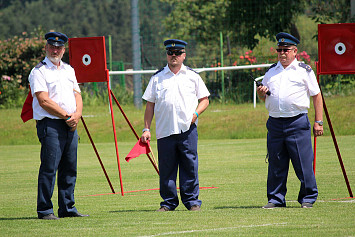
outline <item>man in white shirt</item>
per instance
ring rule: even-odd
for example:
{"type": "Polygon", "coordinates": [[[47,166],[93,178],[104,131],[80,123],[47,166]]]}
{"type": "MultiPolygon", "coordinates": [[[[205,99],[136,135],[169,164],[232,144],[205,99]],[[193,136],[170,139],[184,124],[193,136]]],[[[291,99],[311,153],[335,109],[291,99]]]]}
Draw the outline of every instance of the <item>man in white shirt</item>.
{"type": "Polygon", "coordinates": [[[278,54],[278,63],[271,66],[266,73],[262,82],[263,86],[259,86],[257,89],[258,96],[264,101],[269,114],[267,125],[268,132],[267,139],[269,162],[267,188],[268,204],[262,208],[267,208],[286,207],[286,202],[285,197],[287,190],[286,186],[289,166],[289,161],[291,160],[296,174],[301,183],[298,200],[302,208],[312,208],[318,196],[318,191],[316,181],[313,170],[313,154],[311,138],[311,126],[307,115],[310,104],[310,96],[312,97],[315,111],[315,122],[313,126],[314,137],[323,135],[323,104],[319,86],[314,73],[310,66],[296,60],[297,51],[297,46],[300,42],[297,38],[287,33],[281,32],[276,37],[278,44],[277,52],[278,54]],[[270,95],[265,94],[269,91],[270,95]]]}
{"type": "Polygon", "coordinates": [[[61,60],[65,51],[65,44],[69,38],[66,35],[58,32],[50,32],[45,35],[47,42],[45,48],[46,54],[46,58],[35,67],[32,70],[29,76],[29,80],[33,99],[33,117],[36,121],[37,133],[41,146],[41,162],[38,179],[37,213],[39,219],[52,220],[60,219],[54,215],[53,209],[53,205],[51,200],[55,183],[56,174],[58,169],[58,217],[81,217],[89,215],[80,214],[74,206],[74,189],[76,181],[77,171],[77,156],[78,136],[76,127],[81,117],[83,105],[79,87],[72,67],[61,60]]]}
{"type": "Polygon", "coordinates": [[[160,203],[161,208],[157,211],[173,211],[179,204],[176,187],[177,170],[179,169],[180,190],[180,194],[182,202],[188,210],[194,211],[199,210],[202,202],[198,198],[199,193],[198,164],[197,143],[198,139],[197,130],[198,117],[205,111],[209,104],[209,92],[200,76],[194,71],[183,64],[186,56],[185,48],[187,44],[184,40],[171,39],[164,42],[166,48],[168,64],[152,76],[142,98],[147,101],[144,119],[145,125],[141,139],[143,143],[151,140],[150,128],[154,113],[156,120],[156,132],[159,160],[160,184],[160,194],[164,201],[160,203]]]}

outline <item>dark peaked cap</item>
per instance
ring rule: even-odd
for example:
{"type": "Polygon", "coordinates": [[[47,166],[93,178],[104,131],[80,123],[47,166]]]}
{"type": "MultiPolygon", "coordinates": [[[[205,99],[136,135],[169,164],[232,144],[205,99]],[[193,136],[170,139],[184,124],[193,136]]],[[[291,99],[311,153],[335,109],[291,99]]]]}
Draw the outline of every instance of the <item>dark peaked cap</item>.
{"type": "Polygon", "coordinates": [[[290,34],[283,32],[281,32],[276,35],[276,38],[278,42],[277,46],[289,46],[293,45],[297,46],[300,42],[298,39],[290,34]]]}
{"type": "Polygon", "coordinates": [[[48,44],[50,44],[54,46],[64,46],[67,41],[68,41],[68,37],[64,34],[59,32],[50,32],[45,35],[45,39],[47,40],[48,44]]]}
{"type": "Polygon", "coordinates": [[[164,45],[166,48],[167,49],[171,48],[182,49],[186,47],[187,44],[188,43],[182,40],[174,39],[170,39],[165,41],[164,40],[164,45]]]}

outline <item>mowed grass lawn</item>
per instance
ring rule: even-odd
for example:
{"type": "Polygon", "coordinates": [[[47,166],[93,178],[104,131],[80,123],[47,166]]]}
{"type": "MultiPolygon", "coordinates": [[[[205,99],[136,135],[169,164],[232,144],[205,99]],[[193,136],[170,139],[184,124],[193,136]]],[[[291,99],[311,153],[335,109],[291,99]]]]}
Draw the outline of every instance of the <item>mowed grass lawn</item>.
{"type": "MultiPolygon", "coordinates": [[[[189,212],[181,205],[173,212],[160,213],[156,212],[161,201],[158,190],[148,190],[158,188],[158,176],[146,156],[140,156],[127,163],[124,159],[135,142],[119,142],[120,162],[122,171],[124,196],[120,194],[119,178],[114,143],[96,143],[97,147],[115,190],[119,194],[112,194],[95,154],[90,144],[79,143],[78,178],[76,188],[76,206],[80,212],[91,215],[87,218],[66,218],[55,221],[47,221],[36,219],[36,196],[40,146],[36,140],[34,145],[0,145],[0,236],[260,236],[355,236],[355,202],[350,197],[338,161],[331,137],[327,136],[318,138],[316,175],[320,197],[312,209],[302,209],[296,201],[300,185],[291,166],[289,173],[287,203],[287,208],[268,210],[260,208],[267,203],[266,190],[267,164],[265,163],[266,139],[237,139],[199,140],[199,165],[200,186],[211,189],[201,189],[200,196],[203,203],[201,212],[189,212]]],[[[337,136],[350,184],[355,190],[355,136],[337,136]]],[[[55,213],[57,208],[57,194],[55,189],[53,200],[55,213]]],[[[156,155],[156,142],[151,144],[156,155]]]]}
{"type": "MultiPolygon", "coordinates": [[[[355,236],[355,204],[348,191],[331,138],[328,123],[324,127],[326,135],[317,139],[317,156],[316,175],[319,191],[319,198],[313,209],[301,209],[297,199],[300,184],[291,166],[289,174],[287,201],[287,208],[268,210],[260,208],[267,203],[266,190],[267,165],[265,161],[266,147],[266,127],[267,113],[263,104],[259,103],[254,110],[252,104],[234,105],[223,105],[211,102],[210,108],[199,118],[199,170],[201,190],[200,197],[203,202],[201,212],[189,212],[181,204],[174,212],[160,213],[155,212],[160,202],[158,176],[146,156],[141,156],[127,163],[124,158],[136,142],[135,138],[116,106],[114,108],[123,184],[124,197],[121,193],[117,161],[108,106],[84,106],[84,117],[117,195],[112,193],[82,125],[78,127],[80,138],[78,164],[78,178],[75,191],[76,199],[76,206],[80,212],[91,215],[87,218],[66,218],[55,221],[38,220],[36,213],[37,177],[40,162],[39,157],[40,146],[36,134],[34,120],[23,124],[19,117],[21,109],[0,109],[1,122],[0,127],[0,236],[260,236],[355,236]]],[[[327,104],[351,188],[355,191],[355,96],[326,98],[327,104]]],[[[138,110],[131,106],[122,106],[135,129],[140,134],[143,124],[144,109],[138,110]]],[[[55,214],[57,210],[57,190],[55,189],[53,199],[55,214]]],[[[157,157],[155,136],[151,145],[157,157]]],[[[313,123],[313,109],[310,109],[310,119],[313,123]]]]}

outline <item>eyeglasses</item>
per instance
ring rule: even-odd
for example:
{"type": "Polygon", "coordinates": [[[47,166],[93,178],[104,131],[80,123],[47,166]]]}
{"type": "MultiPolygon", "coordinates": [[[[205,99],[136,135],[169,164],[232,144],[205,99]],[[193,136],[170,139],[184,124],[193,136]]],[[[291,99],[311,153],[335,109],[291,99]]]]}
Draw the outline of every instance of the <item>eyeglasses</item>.
{"type": "Polygon", "coordinates": [[[182,54],[186,52],[181,50],[177,51],[173,51],[169,50],[167,51],[167,55],[171,56],[175,54],[176,56],[180,56],[182,54]]]}
{"type": "Polygon", "coordinates": [[[280,48],[275,50],[278,52],[279,52],[279,53],[283,51],[283,52],[287,53],[289,51],[294,49],[292,48],[284,48],[282,49],[280,48]]]}

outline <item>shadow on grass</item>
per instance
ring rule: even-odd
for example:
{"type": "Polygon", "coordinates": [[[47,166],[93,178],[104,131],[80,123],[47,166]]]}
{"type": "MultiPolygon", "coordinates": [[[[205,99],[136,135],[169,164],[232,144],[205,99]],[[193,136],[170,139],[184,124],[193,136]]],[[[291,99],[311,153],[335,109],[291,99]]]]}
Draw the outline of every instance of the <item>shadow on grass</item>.
{"type": "MultiPolygon", "coordinates": [[[[262,206],[223,206],[221,207],[215,207],[215,209],[262,209],[262,206]]],[[[285,209],[294,208],[301,208],[299,207],[294,206],[290,206],[288,207],[276,208],[274,209],[278,209],[287,208],[285,209]]]]}
{"type": "MultiPolygon", "coordinates": [[[[109,213],[126,213],[141,212],[154,212],[159,213],[161,212],[157,212],[156,209],[151,209],[147,210],[123,210],[113,211],[109,211],[109,213]]],[[[171,212],[175,212],[188,211],[187,209],[185,210],[180,210],[168,211],[171,212]]]]}
{"type": "Polygon", "coordinates": [[[39,219],[36,217],[16,217],[18,218],[15,217],[11,218],[11,217],[7,218],[0,218],[0,221],[11,220],[26,220],[39,219]]]}
{"type": "Polygon", "coordinates": [[[155,210],[118,210],[116,211],[109,211],[109,213],[126,213],[141,212],[152,212],[155,210]]]}

